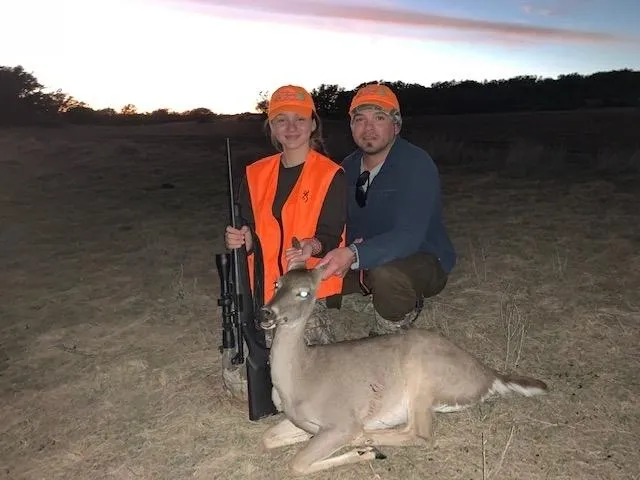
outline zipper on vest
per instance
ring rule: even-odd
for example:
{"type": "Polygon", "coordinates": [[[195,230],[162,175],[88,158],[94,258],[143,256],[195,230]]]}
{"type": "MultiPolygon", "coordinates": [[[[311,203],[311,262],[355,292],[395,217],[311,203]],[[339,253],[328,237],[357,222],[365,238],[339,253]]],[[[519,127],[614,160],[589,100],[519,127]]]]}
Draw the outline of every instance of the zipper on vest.
{"type": "Polygon", "coordinates": [[[280,231],[280,238],[278,254],[278,261],[279,275],[282,276],[284,275],[284,269],[282,263],[282,258],[284,238],[284,232],[283,227],[281,222],[281,218],[276,218],[280,231]]]}

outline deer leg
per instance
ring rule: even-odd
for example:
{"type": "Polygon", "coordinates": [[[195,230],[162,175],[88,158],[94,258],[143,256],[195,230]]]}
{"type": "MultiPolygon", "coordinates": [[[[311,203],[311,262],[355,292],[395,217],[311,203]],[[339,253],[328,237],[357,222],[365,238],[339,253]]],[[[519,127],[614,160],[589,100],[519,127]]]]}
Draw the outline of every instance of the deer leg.
{"type": "Polygon", "coordinates": [[[277,390],[275,387],[272,387],[272,401],[278,412],[282,412],[283,411],[282,406],[282,402],[277,390]]]}
{"type": "Polygon", "coordinates": [[[375,446],[421,446],[432,447],[433,443],[431,433],[432,418],[429,410],[425,408],[424,412],[417,412],[414,419],[409,418],[409,422],[406,426],[387,429],[371,430],[365,431],[361,440],[353,443],[375,446]]]}
{"type": "Polygon", "coordinates": [[[366,431],[360,441],[354,442],[354,445],[358,444],[362,445],[363,444],[373,446],[424,446],[429,445],[429,442],[417,435],[414,429],[409,427],[403,427],[401,428],[382,429],[378,430],[366,431]]]}
{"type": "Polygon", "coordinates": [[[283,420],[267,429],[262,436],[263,445],[268,450],[274,449],[299,443],[309,440],[312,435],[297,427],[289,420],[285,418],[283,420]]]}
{"type": "Polygon", "coordinates": [[[434,446],[432,430],[432,424],[433,414],[430,407],[432,402],[430,394],[418,390],[417,394],[410,399],[408,405],[408,421],[406,425],[388,429],[372,430],[364,432],[365,445],[382,446],[425,446],[431,448],[434,446]]]}
{"type": "Polygon", "coordinates": [[[409,413],[408,417],[413,433],[424,443],[422,444],[432,449],[435,445],[435,440],[433,434],[433,413],[432,408],[433,402],[433,398],[429,390],[425,388],[420,388],[420,384],[415,394],[409,403],[409,413]]]}
{"type": "Polygon", "coordinates": [[[371,446],[356,448],[339,455],[331,456],[343,447],[351,444],[357,437],[361,437],[361,430],[357,427],[348,428],[343,426],[319,431],[309,442],[305,447],[296,454],[291,463],[291,469],[298,474],[310,474],[340,466],[370,461],[385,458],[385,457],[371,446]]]}

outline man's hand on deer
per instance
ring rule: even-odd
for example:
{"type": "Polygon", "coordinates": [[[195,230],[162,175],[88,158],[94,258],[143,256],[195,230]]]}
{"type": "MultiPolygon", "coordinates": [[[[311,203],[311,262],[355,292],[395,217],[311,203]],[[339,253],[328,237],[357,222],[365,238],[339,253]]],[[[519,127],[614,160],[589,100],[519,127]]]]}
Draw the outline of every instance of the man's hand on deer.
{"type": "Polygon", "coordinates": [[[348,271],[355,260],[355,255],[348,247],[342,247],[329,251],[319,263],[316,268],[326,267],[323,273],[323,279],[326,279],[333,275],[335,275],[343,277],[348,271]]]}
{"type": "MultiPolygon", "coordinates": [[[[351,266],[356,260],[354,252],[347,247],[340,247],[332,250],[326,254],[316,267],[325,267],[325,270],[323,274],[323,279],[326,279],[333,275],[344,277],[349,270],[351,266]]],[[[357,244],[362,242],[363,238],[358,238],[352,243],[357,244]]]]}

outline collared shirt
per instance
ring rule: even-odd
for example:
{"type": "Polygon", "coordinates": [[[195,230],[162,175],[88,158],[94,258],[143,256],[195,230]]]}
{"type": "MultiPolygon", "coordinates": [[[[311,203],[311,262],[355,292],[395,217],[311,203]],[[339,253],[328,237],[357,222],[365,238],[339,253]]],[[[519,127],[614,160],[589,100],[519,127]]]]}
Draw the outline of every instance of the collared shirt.
{"type": "MultiPolygon", "coordinates": [[[[378,173],[386,161],[382,161],[381,163],[369,171],[370,172],[368,181],[364,186],[363,184],[363,189],[366,191],[373,179],[378,173]]],[[[367,169],[364,165],[364,161],[363,160],[364,156],[362,156],[360,162],[360,173],[362,173],[367,169]]]]}

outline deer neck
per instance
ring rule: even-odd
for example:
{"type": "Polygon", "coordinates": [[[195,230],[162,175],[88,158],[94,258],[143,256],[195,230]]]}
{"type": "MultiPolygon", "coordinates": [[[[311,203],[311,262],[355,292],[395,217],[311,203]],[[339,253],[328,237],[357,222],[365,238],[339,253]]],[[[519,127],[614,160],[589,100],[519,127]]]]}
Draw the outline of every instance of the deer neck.
{"type": "Polygon", "coordinates": [[[270,352],[271,374],[273,384],[285,401],[290,397],[291,393],[299,381],[306,364],[310,348],[306,344],[304,338],[305,326],[305,322],[301,322],[297,325],[292,327],[288,326],[278,328],[275,333],[270,352]]]}

